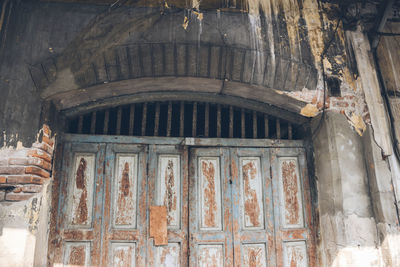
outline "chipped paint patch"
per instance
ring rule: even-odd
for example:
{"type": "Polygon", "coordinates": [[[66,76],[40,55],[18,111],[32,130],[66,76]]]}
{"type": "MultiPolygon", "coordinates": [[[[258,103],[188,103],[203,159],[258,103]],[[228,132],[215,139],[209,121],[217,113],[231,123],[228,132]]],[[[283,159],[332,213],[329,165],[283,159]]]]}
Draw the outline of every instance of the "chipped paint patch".
{"type": "Polygon", "coordinates": [[[182,26],[186,31],[189,23],[189,21],[187,16],[184,17],[184,22],[183,22],[182,26]]]}
{"type": "Polygon", "coordinates": [[[311,104],[307,104],[306,106],[302,108],[300,114],[307,117],[315,117],[318,113],[319,111],[316,105],[311,104]]]}
{"type": "Polygon", "coordinates": [[[359,135],[362,136],[366,129],[366,125],[362,117],[358,115],[353,114],[349,119],[350,123],[354,128],[359,135]]]}

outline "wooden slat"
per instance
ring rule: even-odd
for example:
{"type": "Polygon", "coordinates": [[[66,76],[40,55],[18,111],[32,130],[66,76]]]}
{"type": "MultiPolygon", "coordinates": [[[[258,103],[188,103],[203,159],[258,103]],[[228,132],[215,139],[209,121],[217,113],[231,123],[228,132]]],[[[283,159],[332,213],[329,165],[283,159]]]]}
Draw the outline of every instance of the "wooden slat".
{"type": "Polygon", "coordinates": [[[197,102],[194,102],[193,105],[193,111],[192,128],[192,136],[195,137],[196,137],[196,133],[197,121],[197,102]]]}
{"type": "Polygon", "coordinates": [[[122,106],[118,107],[117,116],[117,120],[116,135],[120,135],[121,126],[122,112],[122,107],[120,107],[122,106]]]}
{"type": "Polygon", "coordinates": [[[146,132],[147,114],[147,103],[144,103],[143,105],[142,120],[141,135],[144,136],[145,136],[146,132]]]}
{"type": "Polygon", "coordinates": [[[276,119],[276,138],[279,139],[281,138],[281,133],[280,124],[280,120],[278,119],[276,119]]]}
{"type": "Polygon", "coordinates": [[[78,126],[77,133],[80,134],[82,133],[83,123],[83,115],[80,115],[78,119],[78,126]]]}
{"type": "Polygon", "coordinates": [[[170,137],[171,136],[171,132],[172,116],[172,102],[169,102],[168,105],[168,109],[167,126],[167,137],[170,137]]]}
{"type": "Polygon", "coordinates": [[[230,106],[229,113],[229,138],[233,138],[233,119],[234,121],[233,114],[234,116],[233,112],[233,108],[234,107],[230,106]]]}
{"type": "Polygon", "coordinates": [[[109,112],[108,108],[105,112],[104,121],[103,134],[107,134],[108,133],[109,119],[109,112]]]}
{"type": "Polygon", "coordinates": [[[293,132],[292,125],[289,121],[288,126],[288,139],[291,140],[293,139],[293,132]]]}
{"type": "Polygon", "coordinates": [[[256,111],[253,111],[253,138],[257,139],[255,138],[257,138],[257,115],[256,111]]]}
{"type": "Polygon", "coordinates": [[[91,134],[95,134],[96,124],[96,111],[94,111],[92,112],[91,121],[91,125],[90,132],[91,134]]]}
{"type": "Polygon", "coordinates": [[[241,109],[241,138],[245,138],[245,110],[243,109],[241,109]]]}
{"type": "Polygon", "coordinates": [[[154,136],[158,136],[159,134],[159,129],[160,113],[160,104],[158,101],[156,104],[155,117],[154,134],[154,136]]]}
{"type": "Polygon", "coordinates": [[[221,105],[217,105],[217,136],[218,138],[221,137],[221,105]]]}
{"type": "Polygon", "coordinates": [[[180,103],[180,132],[179,136],[182,137],[184,136],[184,103],[182,100],[180,103]]]}
{"type": "Polygon", "coordinates": [[[268,115],[264,115],[264,125],[265,129],[264,131],[265,135],[264,138],[268,138],[269,136],[269,122],[268,115]]]}
{"type": "Polygon", "coordinates": [[[130,107],[130,113],[129,130],[129,135],[133,135],[134,124],[135,108],[135,104],[131,104],[130,107]]]}
{"type": "Polygon", "coordinates": [[[205,108],[205,116],[204,135],[205,137],[209,137],[209,103],[206,103],[205,108]]]}

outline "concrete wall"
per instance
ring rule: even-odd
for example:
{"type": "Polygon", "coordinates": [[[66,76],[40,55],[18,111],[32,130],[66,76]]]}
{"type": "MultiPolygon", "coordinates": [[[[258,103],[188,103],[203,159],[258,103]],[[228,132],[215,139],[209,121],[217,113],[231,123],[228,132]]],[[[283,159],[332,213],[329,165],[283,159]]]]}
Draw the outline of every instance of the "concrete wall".
{"type": "Polygon", "coordinates": [[[391,185],[391,177],[388,162],[382,159],[379,149],[372,136],[370,128],[362,139],[347,123],[346,118],[341,114],[328,112],[324,121],[314,141],[314,145],[316,164],[316,174],[318,181],[318,192],[320,220],[320,237],[321,245],[319,251],[322,266],[398,266],[399,228],[393,189],[391,185]]]}

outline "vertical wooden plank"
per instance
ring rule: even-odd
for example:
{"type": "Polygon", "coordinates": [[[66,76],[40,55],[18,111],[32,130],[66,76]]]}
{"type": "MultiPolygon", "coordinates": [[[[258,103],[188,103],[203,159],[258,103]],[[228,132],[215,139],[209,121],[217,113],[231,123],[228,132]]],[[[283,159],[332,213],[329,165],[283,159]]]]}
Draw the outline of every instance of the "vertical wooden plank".
{"type": "Polygon", "coordinates": [[[71,228],[76,228],[77,226],[84,227],[91,227],[93,219],[93,215],[92,212],[94,203],[93,202],[93,197],[94,193],[93,191],[95,179],[95,153],[76,153],[74,159],[74,170],[69,189],[70,195],[69,201],[70,201],[69,207],[67,215],[69,217],[68,222],[68,226],[71,228]]]}
{"type": "Polygon", "coordinates": [[[114,179],[114,184],[112,190],[113,212],[112,216],[113,228],[118,229],[136,228],[137,185],[137,168],[138,156],[135,154],[116,154],[115,170],[114,179]]]}
{"type": "Polygon", "coordinates": [[[160,104],[158,101],[156,104],[155,116],[154,131],[154,136],[158,136],[159,134],[159,129],[160,113],[160,104]]]}
{"type": "Polygon", "coordinates": [[[167,137],[170,137],[171,136],[171,132],[172,116],[172,102],[169,102],[168,105],[167,126],[167,137]]]}
{"type": "Polygon", "coordinates": [[[256,139],[257,137],[257,115],[256,111],[253,111],[253,138],[256,139]]]}
{"type": "Polygon", "coordinates": [[[221,137],[221,106],[219,103],[217,106],[217,136],[218,138],[221,137]]]}
{"type": "Polygon", "coordinates": [[[233,122],[234,120],[233,115],[234,115],[233,111],[233,107],[231,106],[230,105],[229,112],[229,138],[233,138],[233,122]]]}
{"type": "Polygon", "coordinates": [[[264,127],[265,138],[269,138],[269,122],[268,115],[264,115],[264,125],[265,129],[264,127]]]}
{"type": "Polygon", "coordinates": [[[116,131],[116,135],[120,135],[121,126],[122,114],[122,107],[118,107],[117,114],[117,120],[116,131]]]}
{"type": "Polygon", "coordinates": [[[158,169],[157,182],[158,186],[157,191],[158,205],[162,205],[167,207],[167,223],[169,227],[178,228],[180,227],[181,203],[180,204],[181,196],[181,176],[180,155],[162,155],[162,154],[158,156],[158,169]]]}
{"type": "Polygon", "coordinates": [[[301,189],[298,163],[298,159],[295,157],[279,157],[279,182],[281,205],[281,212],[282,224],[284,228],[300,228],[304,226],[302,195],[301,189]]]}
{"type": "Polygon", "coordinates": [[[292,125],[289,121],[288,124],[288,139],[291,140],[293,139],[293,132],[292,125]]]}
{"type": "Polygon", "coordinates": [[[221,199],[220,168],[220,159],[217,157],[199,157],[199,172],[200,202],[201,200],[200,209],[200,230],[222,230],[221,205],[221,199]]]}
{"type": "Polygon", "coordinates": [[[80,115],[78,119],[78,122],[77,133],[80,134],[82,133],[83,123],[83,115],[80,115]]]}
{"type": "Polygon", "coordinates": [[[280,125],[280,121],[277,117],[276,122],[276,138],[279,139],[281,138],[281,132],[280,125]]]}
{"type": "Polygon", "coordinates": [[[109,111],[108,108],[105,112],[104,121],[103,134],[106,134],[104,135],[108,134],[109,118],[109,111]]]}
{"type": "Polygon", "coordinates": [[[142,124],[141,135],[144,136],[146,135],[146,131],[147,115],[147,103],[144,103],[143,106],[142,120],[142,124]]]}
{"type": "Polygon", "coordinates": [[[197,133],[196,134],[197,124],[197,102],[194,102],[193,104],[193,108],[192,125],[192,137],[196,137],[197,133]]]}
{"type": "Polygon", "coordinates": [[[205,108],[205,116],[204,135],[205,137],[209,137],[209,103],[206,103],[205,108]]]}
{"type": "Polygon", "coordinates": [[[241,138],[246,138],[245,133],[245,111],[242,107],[241,112],[241,138]]]}
{"type": "Polygon", "coordinates": [[[91,134],[95,134],[96,124],[96,113],[98,112],[94,111],[92,113],[91,119],[91,123],[90,132],[91,134]]]}
{"type": "Polygon", "coordinates": [[[184,101],[181,101],[180,104],[180,131],[179,136],[182,137],[184,136],[184,109],[185,111],[184,106],[184,101]]]}
{"type": "Polygon", "coordinates": [[[240,182],[241,186],[240,190],[242,197],[242,207],[243,207],[241,216],[243,219],[243,229],[263,229],[264,223],[263,196],[261,174],[261,167],[260,158],[256,157],[240,157],[240,182]]]}
{"type": "Polygon", "coordinates": [[[129,124],[129,134],[130,136],[133,135],[134,123],[135,109],[135,105],[133,104],[131,104],[130,107],[129,124]]]}

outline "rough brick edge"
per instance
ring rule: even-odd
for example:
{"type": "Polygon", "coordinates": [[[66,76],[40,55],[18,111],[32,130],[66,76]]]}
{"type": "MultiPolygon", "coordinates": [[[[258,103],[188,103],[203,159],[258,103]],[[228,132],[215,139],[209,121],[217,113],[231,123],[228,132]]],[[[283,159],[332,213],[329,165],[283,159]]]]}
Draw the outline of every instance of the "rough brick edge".
{"type": "Polygon", "coordinates": [[[13,149],[15,148],[7,148],[0,150],[0,201],[11,201],[13,202],[27,200],[36,194],[41,192],[43,188],[43,184],[50,180],[52,175],[52,163],[54,148],[54,137],[52,137],[50,128],[44,124],[42,128],[39,132],[37,141],[33,144],[31,148],[13,149]]]}

